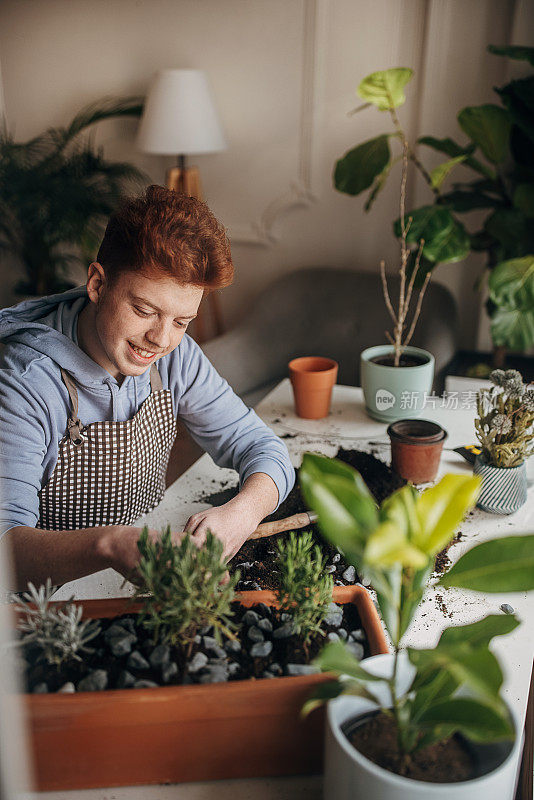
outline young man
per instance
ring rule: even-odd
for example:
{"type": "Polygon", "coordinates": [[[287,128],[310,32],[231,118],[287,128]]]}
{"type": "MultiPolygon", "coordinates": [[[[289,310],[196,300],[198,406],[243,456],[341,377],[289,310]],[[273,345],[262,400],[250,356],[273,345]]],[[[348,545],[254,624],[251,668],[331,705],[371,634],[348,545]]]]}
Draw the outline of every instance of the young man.
{"type": "Polygon", "coordinates": [[[226,233],[204,203],[152,185],[143,196],[126,203],[110,220],[95,263],[89,266],[87,285],[64,293],[26,302],[0,312],[0,337],[5,343],[0,379],[1,527],[3,542],[10,544],[18,588],[24,588],[28,580],[58,584],[110,567],[130,577],[138,562],[136,520],[159,504],[164,491],[167,463],[179,416],[193,437],[220,465],[238,470],[241,490],[229,503],[191,516],[185,527],[200,545],[209,529],[223,541],[225,556],[232,557],[265,516],[274,510],[292,488],[294,472],[285,446],[233,392],[185,331],[195,316],[204,291],[229,285],[234,273],[226,233]]]}

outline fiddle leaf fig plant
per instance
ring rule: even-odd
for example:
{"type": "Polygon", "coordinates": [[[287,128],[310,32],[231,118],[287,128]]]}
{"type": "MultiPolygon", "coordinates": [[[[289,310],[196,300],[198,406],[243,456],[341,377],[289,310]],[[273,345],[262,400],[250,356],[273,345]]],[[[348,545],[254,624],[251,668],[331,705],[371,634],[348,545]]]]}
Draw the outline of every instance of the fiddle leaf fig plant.
{"type": "MultiPolygon", "coordinates": [[[[305,454],[299,479],[307,505],[318,514],[318,523],[324,537],[342,550],[347,560],[364,573],[375,589],[381,613],[394,648],[392,675],[388,679],[371,675],[350,653],[342,642],[328,643],[315,661],[323,671],[338,675],[335,681],[319,687],[304,707],[304,713],[327,700],[344,693],[361,695],[378,702],[372,690],[377,681],[386,682],[392,705],[381,708],[382,713],[393,717],[396,726],[401,775],[406,773],[414,751],[459,732],[473,741],[485,742],[514,737],[514,727],[508,711],[499,693],[503,680],[502,669],[488,646],[493,638],[511,632],[519,623],[513,615],[490,615],[474,623],[445,629],[436,647],[427,649],[408,648],[408,655],[415,672],[407,691],[399,692],[397,685],[398,660],[404,637],[413,619],[432,571],[436,553],[450,542],[460,521],[476,502],[480,486],[479,476],[449,474],[433,487],[419,494],[412,486],[405,486],[392,495],[377,508],[358,473],[348,466],[321,456],[305,454]]],[[[534,589],[534,534],[493,540],[473,547],[437,582],[442,588],[459,587],[487,592],[524,591],[534,589]]]]}
{"type": "MultiPolygon", "coordinates": [[[[396,141],[428,185],[431,203],[406,211],[409,222],[406,242],[412,249],[410,264],[413,270],[419,246],[423,242],[417,267],[416,286],[422,286],[426,276],[439,264],[463,261],[471,252],[486,252],[489,278],[489,298],[487,305],[495,351],[495,366],[502,366],[506,349],[525,350],[534,345],[534,327],[532,297],[534,293],[534,271],[530,268],[534,254],[534,229],[531,223],[534,215],[534,74],[512,82],[496,90],[501,102],[464,107],[457,115],[458,125],[468,141],[464,145],[449,137],[420,136],[416,143],[446,156],[446,160],[431,169],[425,166],[414,146],[408,144],[397,110],[405,101],[404,91],[413,76],[412,69],[401,67],[372,73],[361,81],[356,92],[365,102],[356,108],[356,112],[373,107],[389,114],[393,128],[349,150],[337,161],[334,172],[334,186],[338,191],[355,196],[370,189],[363,210],[369,211],[386,182],[393,165],[402,159],[402,153],[393,154],[396,141]],[[463,216],[475,210],[484,210],[485,217],[480,229],[471,231],[464,225],[463,216]],[[461,178],[447,190],[444,185],[462,167],[461,178]]],[[[487,48],[494,54],[534,63],[534,47],[494,47],[487,48]]],[[[405,225],[402,216],[394,224],[394,234],[401,239],[405,225]]]]}

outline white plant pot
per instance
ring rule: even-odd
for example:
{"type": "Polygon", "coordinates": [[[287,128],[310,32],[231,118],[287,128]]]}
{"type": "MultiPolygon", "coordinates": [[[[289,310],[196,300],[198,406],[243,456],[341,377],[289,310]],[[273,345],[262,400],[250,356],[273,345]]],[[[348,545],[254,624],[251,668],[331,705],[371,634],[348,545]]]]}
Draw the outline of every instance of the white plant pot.
{"type": "MultiPolygon", "coordinates": [[[[484,748],[486,757],[493,766],[487,774],[471,780],[453,783],[429,783],[399,776],[380,767],[359,753],[351,744],[342,730],[344,723],[377,708],[375,704],[363,698],[345,695],[328,702],[323,800],[476,800],[513,800],[521,745],[521,736],[516,736],[515,742],[501,742],[484,748]]],[[[365,660],[364,667],[375,675],[392,675],[393,655],[380,655],[365,660]]],[[[405,656],[400,658],[397,685],[401,692],[408,687],[414,673],[414,668],[405,656]]],[[[372,690],[384,705],[390,705],[389,690],[386,685],[372,683],[372,690]]],[[[516,732],[518,728],[517,715],[513,714],[516,732]]]]}

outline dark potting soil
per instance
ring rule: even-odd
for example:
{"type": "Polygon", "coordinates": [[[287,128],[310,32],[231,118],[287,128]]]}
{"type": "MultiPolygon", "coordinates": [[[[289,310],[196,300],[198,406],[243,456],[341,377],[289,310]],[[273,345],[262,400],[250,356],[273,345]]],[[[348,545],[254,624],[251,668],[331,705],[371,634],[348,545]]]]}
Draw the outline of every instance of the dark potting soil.
{"type": "MultiPolygon", "coordinates": [[[[278,585],[277,572],[275,564],[277,551],[276,541],[287,534],[281,533],[272,536],[245,542],[229,564],[231,574],[239,569],[241,578],[237,586],[237,590],[272,589],[278,585]]],[[[401,486],[405,485],[406,481],[393,472],[390,467],[372,455],[365,452],[340,448],[336,454],[337,458],[358,470],[376,500],[380,503],[401,486]]],[[[314,539],[321,549],[327,560],[326,570],[333,575],[335,585],[348,585],[359,581],[358,575],[352,571],[347,563],[334,546],[327,543],[320,534],[317,525],[310,525],[308,529],[312,531],[314,539]]],[[[286,499],[273,514],[264,521],[278,520],[308,510],[303,500],[296,469],[296,479],[294,487],[286,499]]],[[[237,494],[237,484],[209,495],[202,496],[198,499],[213,506],[221,506],[237,494]]]]}
{"type": "MultiPolygon", "coordinates": [[[[402,355],[399,362],[399,367],[410,367],[419,366],[428,363],[428,359],[420,356],[408,355],[402,355]]],[[[375,356],[369,360],[379,365],[391,367],[395,367],[394,356],[375,356]]]]}
{"type": "Polygon", "coordinates": [[[462,540],[463,536],[462,530],[458,532],[448,545],[436,555],[434,572],[438,575],[442,575],[447,572],[451,565],[451,562],[448,553],[449,550],[452,545],[462,540]]]}
{"type": "Polygon", "coordinates": [[[401,773],[401,759],[397,744],[397,728],[394,719],[382,713],[377,713],[346,736],[351,743],[360,753],[379,766],[391,772],[416,780],[439,783],[443,782],[450,783],[468,780],[475,776],[475,763],[470,753],[458,737],[452,737],[424,748],[412,755],[401,773]]]}
{"type": "Polygon", "coordinates": [[[106,671],[106,686],[95,686],[94,689],[140,688],[152,685],[188,685],[249,679],[272,678],[282,675],[309,674],[318,670],[309,666],[327,641],[328,633],[346,641],[359,660],[370,655],[368,642],[356,607],[351,603],[334,608],[339,618],[331,620],[336,624],[322,624],[324,635],[314,636],[306,651],[300,638],[286,630],[281,638],[273,633],[283,627],[287,629],[289,617],[273,608],[261,603],[248,610],[235,602],[233,621],[237,624],[236,643],[226,637],[222,639],[222,647],[215,641],[212,628],[202,629],[195,639],[190,655],[181,647],[154,646],[150,631],[137,622],[137,615],[130,614],[110,619],[101,619],[101,632],[90,642],[93,652],[83,655],[83,661],[71,661],[58,668],[42,663],[35,664],[37,652],[30,643],[23,648],[24,659],[28,666],[25,676],[27,692],[56,692],[68,682],[72,682],[77,690],[92,690],[86,686],[79,686],[80,682],[100,670],[106,671]],[[122,655],[114,655],[110,649],[117,646],[117,626],[124,634],[123,641],[130,641],[121,647],[122,655]],[[254,655],[251,650],[259,645],[265,649],[266,655],[254,655]],[[137,681],[149,681],[148,685],[134,686],[137,681]],[[110,638],[109,632],[112,626],[115,635],[110,638]]]}

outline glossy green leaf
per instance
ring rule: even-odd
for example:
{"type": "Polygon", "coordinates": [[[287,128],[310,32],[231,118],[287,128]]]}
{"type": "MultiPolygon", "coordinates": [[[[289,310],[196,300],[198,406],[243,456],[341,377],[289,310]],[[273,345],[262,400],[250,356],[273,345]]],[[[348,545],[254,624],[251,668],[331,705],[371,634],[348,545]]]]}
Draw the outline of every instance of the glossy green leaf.
{"type": "Polygon", "coordinates": [[[520,46],[501,46],[489,45],[487,49],[491,53],[504,56],[518,60],[526,60],[534,67],[534,47],[520,46]]]}
{"type": "Polygon", "coordinates": [[[474,506],[480,490],[481,481],[478,476],[447,474],[434,486],[424,491],[420,496],[417,503],[417,512],[420,522],[420,534],[414,538],[415,544],[428,555],[434,555],[444,548],[452,538],[457,527],[467,512],[474,506]]]}
{"type": "MultiPolygon", "coordinates": [[[[447,208],[437,205],[431,205],[412,210],[406,214],[405,223],[408,227],[407,242],[411,244],[418,244],[422,238],[427,243],[439,239],[443,239],[454,226],[454,218],[447,208]]],[[[394,230],[395,236],[400,237],[402,233],[400,219],[397,219],[394,224],[394,230]]]]}
{"type": "Polygon", "coordinates": [[[378,71],[373,73],[362,80],[358,87],[357,92],[358,96],[365,101],[373,104],[381,110],[387,110],[391,108],[397,108],[405,102],[404,88],[412,77],[413,71],[408,68],[393,68],[388,70],[378,71]]]}
{"type": "Polygon", "coordinates": [[[401,588],[400,614],[399,631],[399,640],[406,633],[412,621],[416,611],[419,605],[433,570],[434,564],[431,558],[425,567],[412,573],[412,577],[411,581],[403,581],[401,588]]]}
{"type": "Polygon", "coordinates": [[[336,641],[327,643],[324,647],[313,663],[320,668],[322,672],[332,672],[338,675],[345,675],[358,680],[376,682],[385,680],[370,673],[361,666],[361,662],[351,653],[342,641],[336,641]]]}
{"type": "Polygon", "coordinates": [[[534,184],[523,183],[518,185],[514,193],[513,201],[515,207],[519,209],[527,218],[534,218],[534,184]]]}
{"type": "Polygon", "coordinates": [[[519,208],[499,208],[485,221],[484,228],[489,234],[503,245],[509,258],[520,257],[534,251],[534,238],[532,232],[532,225],[519,208]]]}
{"type": "Polygon", "coordinates": [[[425,710],[419,719],[419,724],[428,726],[445,725],[461,733],[473,741],[482,742],[495,741],[513,738],[514,734],[513,724],[507,714],[474,699],[466,698],[453,698],[435,704],[425,710]]]}
{"type": "Polygon", "coordinates": [[[423,249],[423,254],[425,258],[436,263],[455,263],[464,259],[469,255],[470,249],[470,239],[466,230],[462,224],[454,219],[453,227],[442,237],[438,237],[432,241],[426,242],[423,249]]]}
{"type": "Polygon", "coordinates": [[[526,350],[534,344],[534,256],[525,256],[524,258],[514,259],[502,262],[491,271],[489,279],[489,287],[490,299],[494,306],[491,318],[491,329],[493,341],[497,345],[502,345],[515,350],[526,350]]]}
{"type": "Polygon", "coordinates": [[[395,523],[407,538],[411,539],[413,535],[418,535],[420,531],[420,522],[417,514],[416,503],[419,497],[417,490],[412,485],[406,485],[386,498],[381,505],[379,515],[382,521],[389,520],[395,523]]]}
{"type": "Polygon", "coordinates": [[[529,77],[512,81],[502,87],[495,90],[499,95],[503,103],[506,107],[513,123],[518,126],[526,137],[530,140],[531,144],[534,143],[534,76],[527,76],[529,77]]]}
{"type": "Polygon", "coordinates": [[[355,196],[371,186],[377,177],[383,173],[390,160],[389,136],[384,134],[361,144],[346,153],[342,158],[337,161],[334,172],[334,186],[338,191],[355,196]]]}
{"type": "Polygon", "coordinates": [[[459,155],[437,166],[430,171],[431,184],[433,188],[440,189],[443,183],[455,166],[465,161],[467,157],[466,155],[459,155]]]}
{"type": "Polygon", "coordinates": [[[464,163],[475,171],[489,178],[495,178],[495,174],[492,169],[471,155],[475,149],[475,145],[471,144],[467,147],[463,147],[449,137],[441,139],[430,136],[423,136],[418,139],[418,143],[426,145],[439,152],[443,152],[453,158],[459,156],[466,156],[464,163]]]}
{"type": "Polygon", "coordinates": [[[498,695],[503,679],[502,672],[496,658],[486,646],[471,647],[465,642],[451,647],[439,646],[431,650],[421,650],[409,649],[409,657],[418,670],[432,673],[440,669],[449,673],[458,684],[474,693],[490,705],[502,705],[498,695]]]}
{"type": "Polygon", "coordinates": [[[502,201],[495,197],[478,191],[460,190],[454,190],[443,195],[443,201],[457,213],[463,213],[478,209],[495,208],[502,206],[502,201]]]}
{"type": "Polygon", "coordinates": [[[368,537],[364,553],[364,563],[373,566],[381,566],[385,567],[396,564],[417,569],[425,567],[428,562],[428,556],[410,542],[407,536],[395,522],[387,521],[379,525],[368,537]]]}
{"type": "Polygon", "coordinates": [[[305,717],[314,710],[330,700],[334,699],[343,693],[343,684],[337,680],[320,684],[314,688],[313,692],[303,705],[300,712],[300,717],[305,717]]]}
{"type": "Polygon", "coordinates": [[[462,129],[481,150],[489,161],[495,164],[503,162],[508,152],[511,123],[507,111],[500,106],[492,104],[486,104],[479,106],[467,107],[461,110],[458,115],[458,121],[462,129]]]}
{"type": "Polygon", "coordinates": [[[516,628],[520,623],[514,615],[502,614],[500,615],[489,615],[482,619],[476,622],[447,628],[442,632],[439,642],[438,647],[451,647],[468,643],[471,647],[488,646],[491,640],[496,636],[504,635],[508,634],[516,628]]]}
{"type": "Polygon", "coordinates": [[[474,547],[462,556],[440,580],[439,585],[446,587],[455,587],[485,592],[501,592],[528,591],[534,589],[534,534],[523,536],[510,536],[485,542],[474,547]]]}

